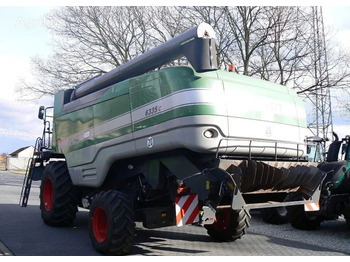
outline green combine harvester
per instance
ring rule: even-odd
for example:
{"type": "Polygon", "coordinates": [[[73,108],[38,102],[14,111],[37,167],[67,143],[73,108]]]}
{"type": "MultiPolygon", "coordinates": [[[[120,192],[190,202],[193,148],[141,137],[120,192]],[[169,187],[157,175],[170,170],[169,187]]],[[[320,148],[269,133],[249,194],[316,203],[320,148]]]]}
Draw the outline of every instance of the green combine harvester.
{"type": "Polygon", "coordinates": [[[284,86],[230,72],[218,70],[214,30],[207,24],[203,23],[109,72],[85,82],[75,88],[62,91],[55,94],[52,121],[49,112],[50,108],[40,107],[39,118],[44,120],[43,138],[37,139],[35,154],[31,160],[23,186],[20,202],[21,206],[27,205],[32,180],[41,180],[40,195],[40,208],[43,221],[50,226],[67,226],[73,223],[79,206],[90,210],[89,232],[93,247],[101,253],[122,255],[130,252],[134,237],[135,222],[141,222],[145,228],[156,228],[168,226],[194,224],[203,226],[214,240],[233,241],[244,235],[249,224],[249,209],[297,205],[319,202],[320,185],[327,174],[314,166],[318,163],[306,162],[306,117],[303,103],[294,91],[284,86]],[[191,66],[159,68],[180,57],[186,57],[191,66]],[[292,192],[299,192],[304,199],[288,202],[278,201],[280,194],[287,195],[292,192]]]}

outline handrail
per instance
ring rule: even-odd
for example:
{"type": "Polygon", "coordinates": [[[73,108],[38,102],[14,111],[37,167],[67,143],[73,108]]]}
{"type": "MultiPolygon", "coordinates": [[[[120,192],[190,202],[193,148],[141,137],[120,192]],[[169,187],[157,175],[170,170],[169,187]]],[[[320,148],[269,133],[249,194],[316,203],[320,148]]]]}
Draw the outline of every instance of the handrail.
{"type": "Polygon", "coordinates": [[[227,148],[231,147],[242,148],[248,148],[248,159],[252,159],[252,149],[257,148],[274,149],[275,153],[274,154],[275,161],[278,158],[277,153],[279,149],[282,150],[287,150],[296,151],[296,157],[298,161],[300,157],[299,152],[300,151],[302,151],[302,155],[305,153],[304,150],[300,149],[300,145],[306,146],[309,144],[305,143],[301,143],[286,141],[279,140],[257,139],[248,138],[240,137],[225,137],[221,138],[216,149],[216,158],[219,158],[219,153],[220,149],[222,149],[221,145],[223,141],[231,141],[248,142],[248,146],[242,145],[229,145],[225,147],[227,148]],[[253,142],[257,142],[274,143],[274,145],[270,146],[253,145],[253,142]],[[279,144],[287,144],[296,145],[296,149],[291,147],[279,146],[279,144]]]}
{"type": "Polygon", "coordinates": [[[44,149],[50,150],[51,148],[52,139],[51,134],[52,136],[51,125],[51,121],[46,119],[49,118],[53,118],[53,115],[49,115],[47,114],[47,110],[50,110],[54,108],[55,107],[46,107],[45,109],[45,113],[43,121],[44,127],[42,137],[42,143],[40,149],[41,152],[44,149]],[[49,136],[47,137],[46,138],[46,133],[49,136]],[[47,140],[49,141],[46,141],[47,140]]]}

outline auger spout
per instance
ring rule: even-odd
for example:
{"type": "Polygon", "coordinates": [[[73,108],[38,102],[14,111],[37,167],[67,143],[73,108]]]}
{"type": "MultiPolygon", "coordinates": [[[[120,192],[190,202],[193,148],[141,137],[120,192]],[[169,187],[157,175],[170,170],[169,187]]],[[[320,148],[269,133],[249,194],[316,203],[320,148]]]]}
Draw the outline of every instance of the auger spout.
{"type": "Polygon", "coordinates": [[[109,86],[122,81],[145,73],[160,67],[178,58],[185,56],[193,67],[198,72],[203,72],[217,70],[217,59],[215,43],[215,33],[213,29],[209,24],[202,23],[198,26],[193,28],[166,42],[159,46],[152,49],[103,75],[91,79],[83,83],[76,87],[71,96],[71,101],[92,93],[109,86]]]}

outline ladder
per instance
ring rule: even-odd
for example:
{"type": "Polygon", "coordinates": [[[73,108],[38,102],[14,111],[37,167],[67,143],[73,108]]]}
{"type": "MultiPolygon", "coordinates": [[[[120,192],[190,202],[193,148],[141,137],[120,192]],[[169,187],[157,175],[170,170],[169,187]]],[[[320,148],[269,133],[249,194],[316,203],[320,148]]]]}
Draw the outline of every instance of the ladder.
{"type": "Polygon", "coordinates": [[[26,207],[28,202],[31,187],[35,171],[35,168],[39,166],[37,164],[42,165],[42,160],[38,152],[40,148],[42,143],[42,140],[39,136],[36,141],[34,152],[32,157],[28,160],[28,164],[26,170],[21,192],[20,201],[19,203],[21,207],[26,207]]]}
{"type": "Polygon", "coordinates": [[[48,114],[47,110],[53,110],[53,107],[47,107],[45,110],[43,106],[39,108],[39,113],[44,109],[44,113],[42,116],[43,122],[44,126],[42,137],[38,137],[35,144],[33,156],[28,160],[28,164],[26,170],[25,176],[23,182],[19,204],[22,207],[26,207],[28,202],[31,186],[33,180],[40,180],[41,178],[44,167],[44,163],[45,159],[44,155],[50,151],[51,151],[52,129],[52,122],[53,116],[52,112],[48,114]]]}

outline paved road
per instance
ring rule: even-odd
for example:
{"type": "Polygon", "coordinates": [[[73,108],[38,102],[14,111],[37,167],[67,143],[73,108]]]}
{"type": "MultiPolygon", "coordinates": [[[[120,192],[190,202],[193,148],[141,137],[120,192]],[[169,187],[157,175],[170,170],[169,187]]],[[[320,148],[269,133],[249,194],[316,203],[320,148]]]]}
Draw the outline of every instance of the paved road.
{"type": "MultiPolygon", "coordinates": [[[[342,256],[350,255],[350,231],[343,220],[323,222],[320,230],[309,232],[295,230],[289,225],[275,226],[266,224],[262,222],[258,212],[253,212],[253,217],[247,234],[237,241],[229,243],[221,243],[213,241],[206,233],[204,228],[196,226],[187,226],[180,228],[172,227],[150,230],[142,228],[140,224],[137,224],[135,243],[131,255],[173,256],[184,255],[219,256],[223,255],[260,256],[284,255],[289,256],[309,255],[318,256],[342,256]]],[[[31,256],[64,255],[71,256],[80,255],[97,256],[101,255],[92,248],[88,234],[88,212],[83,210],[78,213],[74,226],[65,228],[53,228],[45,225],[41,219],[39,205],[39,183],[34,182],[28,207],[24,208],[18,205],[23,175],[0,171],[0,240],[14,255],[23,256],[31,256]]]]}

